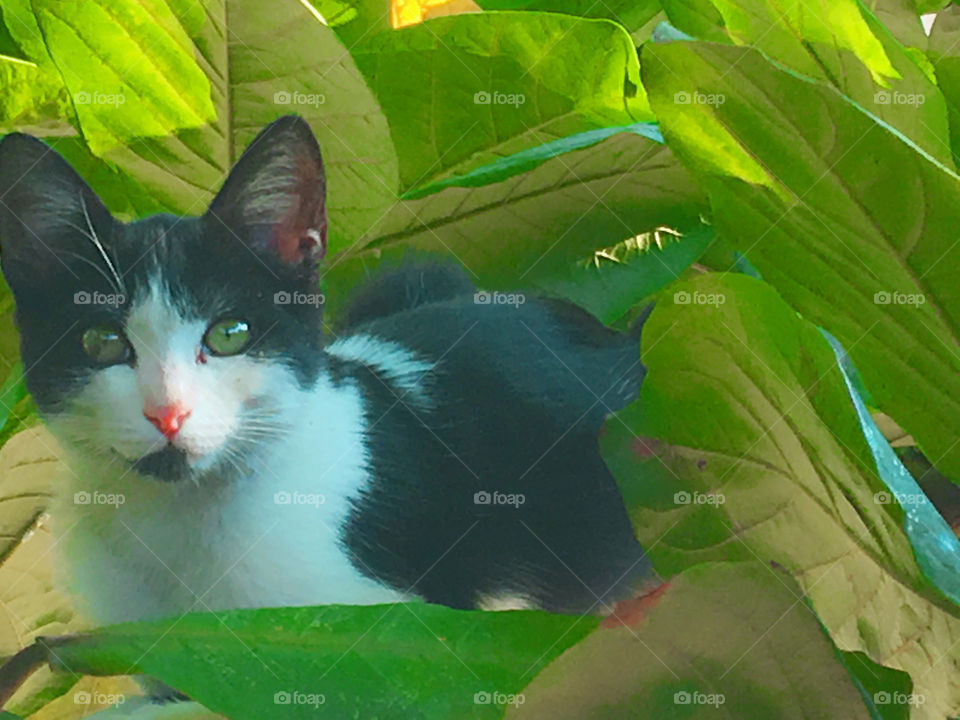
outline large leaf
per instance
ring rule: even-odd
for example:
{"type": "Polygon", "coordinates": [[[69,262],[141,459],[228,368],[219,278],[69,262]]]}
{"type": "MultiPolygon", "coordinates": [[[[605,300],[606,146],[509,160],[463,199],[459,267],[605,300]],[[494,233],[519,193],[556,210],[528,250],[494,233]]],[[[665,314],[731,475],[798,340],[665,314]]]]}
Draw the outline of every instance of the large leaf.
{"type": "Polygon", "coordinates": [[[439,718],[497,718],[503,711],[501,698],[517,694],[529,676],[598,625],[596,620],[534,612],[489,613],[453,610],[435,605],[412,603],[383,606],[331,606],[185,615],[179,619],[106,628],[56,644],[51,661],[94,674],[140,672],[152,675],[232,720],[285,720],[317,717],[318,711],[330,717],[439,718]]]}
{"type": "MultiPolygon", "coordinates": [[[[334,35],[304,3],[292,0],[264,3],[253,0],[206,0],[200,4],[189,0],[170,0],[169,5],[181,26],[174,35],[175,43],[202,71],[206,91],[216,115],[215,123],[180,130],[164,137],[156,137],[157,124],[145,104],[129,117],[92,105],[85,112],[76,107],[83,137],[96,134],[109,116],[111,133],[124,143],[101,153],[104,145],[93,142],[92,149],[154,195],[158,204],[171,212],[201,214],[239,154],[262,126],[279,115],[296,112],[310,122],[324,150],[329,192],[331,248],[344,247],[368,229],[387,210],[397,190],[396,161],[385,120],[347,52],[334,35]],[[184,36],[189,38],[189,47],[181,46],[184,36]]],[[[100,85],[103,72],[96,63],[77,62],[72,37],[98,33],[96,18],[113,11],[114,3],[84,2],[66,27],[52,10],[40,10],[40,19],[63,32],[68,43],[46,45],[69,87],[111,93],[111,87],[100,85]]],[[[150,35],[131,30],[132,43],[146,42],[150,35]]],[[[74,3],[50,3],[52,8],[73,7],[74,3]]],[[[154,93],[168,85],[150,83],[154,93]]]]}
{"type": "Polygon", "coordinates": [[[658,570],[665,575],[706,560],[759,560],[782,566],[794,576],[839,649],[866,653],[874,662],[909,673],[926,702],[913,717],[940,718],[960,712],[960,608],[943,597],[922,574],[903,528],[904,510],[886,500],[887,487],[879,477],[831,348],[814,325],[799,318],[770,287],[745,275],[709,275],[676,287],[677,294],[660,302],[645,325],[641,357],[648,370],[639,401],[608,422],[602,442],[608,461],[624,492],[639,538],[649,547],[658,570]]]}
{"type": "MultiPolygon", "coordinates": [[[[744,3],[725,0],[670,0],[664,4],[669,18],[688,34],[706,39],[754,47],[789,68],[830,84],[918,143],[925,151],[943,162],[951,162],[948,144],[949,130],[944,116],[945,102],[933,79],[930,64],[920,51],[906,50],[882,24],[861,8],[856,0],[833,1],[816,12],[800,2],[787,6],[773,0],[748,0],[744,3]],[[706,13],[715,13],[710,19],[719,23],[722,30],[703,20],[706,13]],[[690,4],[700,10],[692,14],[690,4]]],[[[688,78],[684,92],[693,97],[700,85],[690,83],[701,78],[688,78]]]]}
{"type": "Polygon", "coordinates": [[[831,643],[793,583],[780,572],[755,562],[699,565],[672,579],[669,588],[637,628],[626,626],[598,630],[557,659],[525,689],[526,703],[506,716],[509,720],[627,720],[647,720],[776,718],[783,719],[827,718],[864,719],[871,717],[843,665],[836,661],[831,643]]]}
{"type": "Polygon", "coordinates": [[[176,130],[204,125],[214,119],[215,111],[210,98],[210,84],[194,58],[194,47],[188,36],[191,26],[203,21],[202,9],[177,15],[175,11],[181,8],[165,1],[126,0],[104,3],[75,0],[33,0],[33,7],[47,50],[56,64],[71,95],[87,141],[97,155],[126,141],[134,134],[150,137],[167,135],[176,130]]]}
{"type": "Polygon", "coordinates": [[[551,151],[528,163],[529,153],[518,166],[514,155],[473,171],[425,197],[400,202],[366,238],[368,247],[381,248],[399,245],[451,254],[483,283],[522,286],[558,270],[565,272],[568,265],[599,248],[608,247],[624,239],[659,226],[692,227],[698,220],[702,199],[699,189],[665,146],[652,137],[660,137],[645,122],[590,136],[594,144],[583,146],[578,135],[561,141],[570,152],[551,151]],[[473,189],[470,180],[480,174],[488,184],[473,189]]]}
{"type": "Polygon", "coordinates": [[[960,179],[868,113],[849,102],[835,90],[775,68],[753,50],[694,43],[646,47],[645,81],[672,148],[707,181],[717,227],[799,311],[837,337],[853,358],[875,403],[911,434],[936,464],[955,480],[960,479],[960,449],[952,429],[960,427],[960,251],[955,239],[960,220],[960,179]],[[726,101],[717,107],[674,104],[673,95],[695,79],[704,92],[724,94],[726,101]]]}
{"type": "Polygon", "coordinates": [[[408,190],[449,172],[458,172],[506,154],[594,128],[653,119],[640,84],[637,52],[624,28],[612,22],[541,13],[506,12],[444,17],[394,32],[378,34],[350,51],[377,97],[389,121],[400,164],[401,189],[408,190]]]}

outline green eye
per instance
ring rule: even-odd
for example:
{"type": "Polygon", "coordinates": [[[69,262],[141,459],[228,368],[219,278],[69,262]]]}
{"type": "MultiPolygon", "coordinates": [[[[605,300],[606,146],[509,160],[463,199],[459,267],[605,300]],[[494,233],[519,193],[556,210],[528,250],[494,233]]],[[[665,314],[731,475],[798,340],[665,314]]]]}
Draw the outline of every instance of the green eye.
{"type": "Polygon", "coordinates": [[[214,355],[223,356],[228,356],[237,354],[245,348],[250,339],[249,325],[244,321],[236,319],[226,319],[217,322],[210,326],[204,337],[204,343],[214,355]]]}
{"type": "Polygon", "coordinates": [[[105,365],[111,365],[129,361],[132,355],[132,350],[127,340],[119,329],[109,326],[96,326],[86,330],[81,337],[81,344],[85,353],[96,362],[105,365]]]}

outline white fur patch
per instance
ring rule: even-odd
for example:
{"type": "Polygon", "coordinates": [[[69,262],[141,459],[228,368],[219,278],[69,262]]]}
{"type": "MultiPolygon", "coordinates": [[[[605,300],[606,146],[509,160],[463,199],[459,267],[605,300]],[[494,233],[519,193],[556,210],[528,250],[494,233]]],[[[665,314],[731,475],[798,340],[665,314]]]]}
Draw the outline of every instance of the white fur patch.
{"type": "Polygon", "coordinates": [[[522,595],[506,593],[499,593],[480,597],[477,602],[477,608],[486,611],[499,611],[522,610],[538,609],[539,606],[531,599],[522,595]]]}
{"type": "Polygon", "coordinates": [[[435,368],[434,363],[420,358],[414,353],[397,343],[368,335],[356,334],[336,341],[327,347],[327,353],[343,359],[357,361],[369,367],[407,393],[411,394],[420,401],[428,400],[428,394],[423,382],[425,375],[435,368]]]}
{"type": "Polygon", "coordinates": [[[263,457],[250,476],[224,483],[165,483],[116,470],[107,473],[79,457],[73,464],[77,474],[53,515],[63,531],[63,561],[74,590],[86,601],[87,612],[100,623],[109,623],[207,610],[337,603],[368,604],[399,601],[411,598],[362,575],[350,562],[340,545],[338,532],[350,509],[350,499],[366,482],[367,457],[362,442],[363,423],[362,400],[354,387],[335,388],[324,379],[310,392],[289,392],[290,432],[263,457]],[[73,494],[79,492],[123,499],[119,504],[99,503],[74,504],[73,494]]]}

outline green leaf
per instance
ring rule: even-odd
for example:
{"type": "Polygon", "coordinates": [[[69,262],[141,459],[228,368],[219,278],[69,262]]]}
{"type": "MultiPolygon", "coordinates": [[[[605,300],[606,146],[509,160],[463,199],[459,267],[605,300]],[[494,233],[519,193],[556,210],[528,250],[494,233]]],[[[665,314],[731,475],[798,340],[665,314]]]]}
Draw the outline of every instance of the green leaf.
{"type": "Polygon", "coordinates": [[[803,600],[795,583],[784,574],[754,561],[749,563],[707,564],[691,568],[674,579],[639,627],[601,628],[557,659],[525,689],[525,704],[505,716],[510,720],[607,720],[647,720],[777,718],[782,719],[829,718],[868,719],[870,715],[843,665],[837,662],[831,642],[803,600]]]}
{"type": "Polygon", "coordinates": [[[875,403],[911,435],[946,474],[960,480],[960,448],[951,429],[960,426],[960,254],[955,242],[960,220],[960,179],[882,122],[829,88],[770,66],[756,51],[695,43],[679,43],[646,49],[645,80],[671,147],[707,181],[716,229],[734,242],[767,281],[773,284],[796,309],[838,338],[854,360],[875,403]],[[706,93],[723,93],[726,102],[716,107],[674,104],[673,95],[694,77],[706,93]]]}
{"type": "Polygon", "coordinates": [[[934,66],[939,86],[946,100],[949,115],[950,141],[955,164],[960,163],[960,7],[951,5],[938,13],[930,34],[928,48],[928,55],[934,66]]]}
{"type": "Polygon", "coordinates": [[[94,153],[101,154],[138,136],[154,137],[167,135],[176,130],[201,126],[215,119],[215,111],[210,99],[210,83],[198,65],[186,25],[192,16],[178,16],[169,3],[162,0],[119,0],[109,3],[51,0],[34,0],[33,5],[47,50],[57,66],[70,93],[87,142],[94,153]]]}
{"type": "Polygon", "coordinates": [[[895,36],[900,43],[909,48],[917,48],[923,50],[927,48],[927,36],[924,30],[916,4],[913,0],[864,0],[863,4],[891,34],[895,36]]]}
{"type": "Polygon", "coordinates": [[[656,124],[644,122],[621,126],[612,126],[582,132],[519,151],[513,154],[500,157],[487,164],[478,166],[462,174],[453,174],[441,180],[420,186],[401,195],[403,199],[418,199],[450,187],[480,187],[505,180],[517,175],[530,171],[549,159],[592,146],[617,134],[627,132],[636,134],[662,144],[663,139],[656,124]]]}
{"type": "Polygon", "coordinates": [[[45,70],[56,72],[55,66],[48,51],[33,8],[32,0],[3,0],[3,14],[5,25],[12,41],[16,43],[24,58],[36,64],[45,70]]]}
{"type": "Polygon", "coordinates": [[[783,567],[796,579],[838,648],[866,653],[874,662],[909,673],[930,718],[960,713],[960,608],[943,597],[922,574],[903,528],[904,510],[884,498],[887,492],[865,441],[834,354],[816,327],[798,316],[768,285],[742,274],[709,275],[675,286],[674,302],[664,297],[644,325],[641,358],[648,370],[639,400],[608,421],[600,446],[625,495],[638,537],[646,545],[659,572],[667,575],[697,563],[720,560],[757,560],[783,567]]]}
{"type": "Polygon", "coordinates": [[[26,394],[26,390],[24,385],[22,367],[21,363],[18,361],[10,371],[0,388],[0,431],[5,426],[10,416],[12,409],[26,394]]]}
{"type": "Polygon", "coordinates": [[[391,16],[392,10],[389,0],[310,0],[310,4],[319,12],[328,26],[336,31],[346,47],[352,48],[362,41],[382,32],[392,32],[391,16]]]}
{"type": "Polygon", "coordinates": [[[8,60],[0,57],[0,87],[5,88],[0,98],[0,127],[5,129],[22,128],[37,124],[48,123],[65,127],[63,119],[72,114],[69,98],[58,74],[48,72],[29,62],[8,60]],[[61,121],[56,123],[51,123],[52,119],[61,121]]]}
{"type": "MultiPolygon", "coordinates": [[[[162,137],[150,137],[156,124],[143,104],[135,115],[124,119],[123,133],[128,142],[103,153],[102,159],[151,195],[157,207],[181,214],[201,214],[244,147],[264,125],[281,114],[296,113],[308,120],[318,137],[324,154],[327,177],[331,250],[349,246],[381,216],[395,199],[397,186],[396,159],[384,117],[342,44],[308,7],[296,0],[265,3],[243,0],[192,2],[188,0],[170,0],[167,12],[175,11],[181,25],[174,34],[177,48],[202,70],[208,99],[216,113],[216,122],[162,137]],[[186,36],[188,47],[179,45],[186,36]]],[[[96,64],[77,62],[71,71],[63,70],[64,78],[90,88],[104,72],[96,64]]],[[[82,18],[112,12],[113,3],[85,2],[82,18]]],[[[80,112],[80,128],[85,139],[98,128],[96,118],[80,112]]],[[[158,29],[147,32],[131,31],[131,46],[148,40],[158,29]]],[[[167,87],[166,82],[152,86],[155,93],[167,87]]],[[[52,54],[65,53],[65,48],[54,48],[52,54]]]]}
{"type": "Polygon", "coordinates": [[[5,20],[2,6],[0,6],[0,54],[6,58],[10,58],[22,60],[28,60],[11,34],[8,28],[5,20]]]}
{"type": "MultiPolygon", "coordinates": [[[[679,29],[703,39],[753,47],[778,63],[807,76],[830,84],[912,139],[927,152],[943,162],[951,162],[948,145],[949,129],[944,117],[945,101],[937,87],[929,63],[921,52],[906,51],[884,26],[860,7],[856,0],[833,1],[820,12],[813,12],[801,3],[786,7],[775,0],[749,0],[745,1],[713,0],[712,4],[699,0],[696,4],[703,13],[717,13],[704,20],[700,14],[691,15],[686,3],[666,3],[667,15],[679,29]],[[716,29],[717,15],[723,32],[716,29]]],[[[694,97],[702,77],[689,77],[680,91],[694,97]]]]}
{"type": "Polygon", "coordinates": [[[872,33],[860,13],[858,3],[853,0],[842,0],[830,4],[828,12],[811,12],[806,6],[794,5],[785,7],[769,0],[748,0],[734,3],[729,0],[711,0],[717,14],[712,13],[703,2],[685,3],[679,4],[680,13],[673,13],[673,3],[665,3],[665,9],[672,24],[686,32],[683,21],[691,16],[708,17],[711,23],[715,22],[718,15],[732,42],[738,45],[752,44],[798,70],[815,76],[820,74],[817,46],[845,49],[855,54],[868,69],[875,81],[882,85],[898,75],[879,40],[872,33]],[[811,44],[806,48],[801,44],[805,41],[811,44]]]}
{"type": "Polygon", "coordinates": [[[660,3],[655,0],[611,0],[607,2],[597,2],[593,0],[479,0],[478,4],[485,10],[492,11],[524,10],[554,12],[581,17],[610,19],[624,26],[631,33],[642,26],[660,11],[660,3]]]}
{"type": "Polygon", "coordinates": [[[837,652],[838,656],[850,673],[856,686],[860,689],[865,702],[872,712],[871,717],[877,720],[907,720],[910,715],[911,708],[917,705],[920,700],[912,694],[912,683],[909,676],[905,673],[888,668],[873,662],[863,652],[837,652]]]}
{"type": "Polygon", "coordinates": [[[688,231],[676,234],[666,231],[657,230],[628,239],[611,248],[596,251],[589,258],[567,268],[567,272],[545,278],[535,286],[544,294],[562,297],[580,305],[606,324],[616,321],[642,300],[679,278],[682,272],[699,257],[715,238],[715,233],[709,226],[699,225],[688,231]]]}
{"type": "Polygon", "coordinates": [[[626,126],[601,142],[558,155],[551,155],[526,172],[512,175],[514,161],[508,158],[476,172],[492,177],[498,173],[506,179],[477,188],[450,186],[419,199],[402,201],[365,238],[366,248],[383,249],[398,246],[449,254],[484,284],[521,288],[556,272],[566,273],[569,265],[599,248],[608,247],[637,234],[659,227],[692,227],[698,222],[702,204],[701,192],[665,146],[626,126]]]}
{"type": "Polygon", "coordinates": [[[530,612],[489,613],[453,610],[436,605],[414,603],[383,606],[336,606],[238,611],[214,614],[188,614],[177,620],[114,626],[70,639],[55,647],[55,662],[89,674],[146,673],[185,693],[207,707],[234,720],[285,720],[316,717],[318,711],[330,717],[497,718],[503,712],[499,704],[474,701],[477,693],[515,694],[546,663],[597,626],[597,620],[530,612]]]}
{"type": "Polygon", "coordinates": [[[393,32],[378,34],[350,51],[386,114],[400,162],[401,189],[408,190],[451,173],[460,173],[508,154],[591,129],[653,119],[640,83],[637,52],[628,33],[616,23],[545,13],[506,12],[447,16],[393,32]]]}
{"type": "MultiPolygon", "coordinates": [[[[673,31],[687,35],[690,39],[694,38],[716,42],[729,43],[731,39],[725,28],[723,16],[710,0],[662,0],[661,4],[669,21],[668,27],[673,31]]],[[[665,27],[660,36],[669,31],[665,27]]]]}

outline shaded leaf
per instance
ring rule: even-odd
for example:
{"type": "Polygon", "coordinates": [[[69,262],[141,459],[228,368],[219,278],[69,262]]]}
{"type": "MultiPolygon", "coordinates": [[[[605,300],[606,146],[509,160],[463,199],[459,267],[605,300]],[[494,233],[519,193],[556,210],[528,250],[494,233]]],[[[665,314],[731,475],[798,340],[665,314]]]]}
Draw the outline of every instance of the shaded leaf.
{"type": "Polygon", "coordinates": [[[460,173],[508,154],[591,129],[653,119],[640,83],[637,53],[629,35],[616,23],[543,13],[504,12],[444,17],[395,32],[378,34],[350,50],[389,121],[400,164],[401,189],[405,191],[451,173],[460,173]]]}
{"type": "Polygon", "coordinates": [[[960,427],[960,263],[957,229],[960,225],[960,179],[875,118],[849,102],[832,89],[775,68],[754,51],[695,43],[679,43],[646,49],[645,79],[671,147],[707,181],[717,230],[736,243],[763,277],[804,315],[836,336],[852,357],[875,403],[908,431],[949,476],[960,480],[960,448],[949,428],[960,427]],[[715,108],[672,103],[673,94],[695,77],[705,92],[723,92],[727,102],[715,108]],[[804,124],[790,121],[802,115],[804,124]]]}
{"type": "MultiPolygon", "coordinates": [[[[689,227],[698,222],[702,199],[699,189],[665,146],[648,138],[648,124],[624,127],[602,142],[545,160],[528,172],[477,188],[449,187],[422,198],[400,202],[366,238],[366,248],[387,248],[395,245],[450,254],[484,283],[507,287],[528,286],[539,278],[565,268],[588,253],[658,226],[689,227]]],[[[498,162],[499,171],[510,162],[498,162]]]]}
{"type": "Polygon", "coordinates": [[[668,231],[655,231],[632,238],[611,248],[598,251],[586,260],[569,267],[566,273],[558,273],[542,280],[536,287],[545,294],[562,297],[581,306],[593,314],[602,322],[609,324],[620,318],[639,302],[680,277],[681,273],[697,258],[714,239],[715,235],[710,226],[700,225],[690,231],[675,235],[668,231]]]}
{"type": "Polygon", "coordinates": [[[659,303],[644,327],[641,358],[648,370],[639,400],[609,421],[600,445],[622,488],[640,541],[650,548],[656,569],[665,575],[704,561],[738,559],[776,563],[793,575],[840,650],[865,652],[876,663],[909,673],[925,703],[914,717],[939,718],[960,712],[960,612],[924,578],[903,528],[904,510],[889,499],[862,434],[835,357],[816,327],[798,317],[770,287],[745,275],[707,275],[675,287],[685,295],[659,303]]]}
{"type": "Polygon", "coordinates": [[[505,716],[510,720],[562,720],[719,718],[740,720],[744,718],[863,718],[870,717],[845,668],[834,658],[832,645],[791,580],[758,563],[702,564],[677,576],[640,627],[601,628],[557,659],[525,689],[526,703],[505,716]]]}

